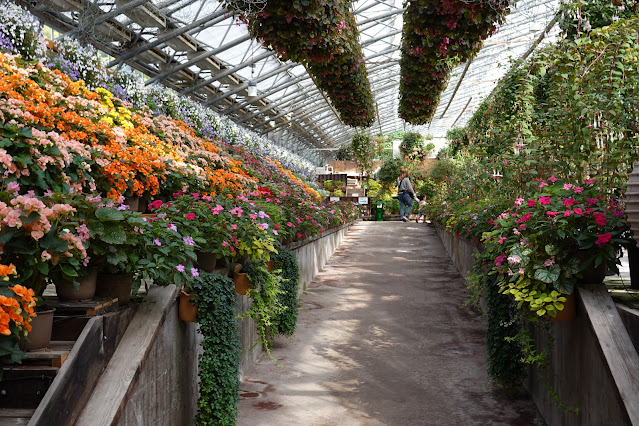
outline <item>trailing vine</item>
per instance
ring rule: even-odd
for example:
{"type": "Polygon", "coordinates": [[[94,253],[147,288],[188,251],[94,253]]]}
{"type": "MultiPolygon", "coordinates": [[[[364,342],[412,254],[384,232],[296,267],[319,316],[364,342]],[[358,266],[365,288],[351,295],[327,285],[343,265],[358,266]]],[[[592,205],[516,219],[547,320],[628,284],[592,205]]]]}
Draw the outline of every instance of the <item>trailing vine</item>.
{"type": "Polygon", "coordinates": [[[488,373],[492,380],[499,385],[509,394],[515,393],[520,387],[527,374],[525,365],[520,361],[524,356],[520,342],[514,339],[518,334],[522,326],[517,317],[517,309],[510,296],[499,293],[498,277],[494,275],[486,275],[486,269],[485,262],[491,262],[493,258],[489,253],[475,255],[476,260],[473,270],[480,281],[478,290],[485,296],[486,305],[485,314],[487,325],[486,335],[484,339],[488,356],[488,373]]]}
{"type": "Polygon", "coordinates": [[[297,259],[292,251],[283,247],[278,249],[278,253],[271,257],[279,270],[281,270],[282,283],[281,288],[282,292],[279,298],[281,304],[285,309],[274,319],[274,327],[280,335],[293,336],[296,327],[298,311],[298,292],[300,273],[300,269],[297,259]]]}
{"type": "Polygon", "coordinates": [[[190,283],[191,290],[197,294],[196,303],[198,310],[196,319],[200,326],[199,331],[203,336],[202,346],[203,352],[199,358],[199,391],[198,410],[196,421],[198,425],[235,425],[239,395],[239,356],[240,348],[234,285],[232,280],[224,276],[201,271],[199,276],[190,283]]]}
{"type": "Polygon", "coordinates": [[[276,318],[284,312],[287,308],[281,303],[280,299],[283,292],[282,287],[283,280],[281,276],[268,271],[262,263],[252,262],[246,265],[246,272],[249,278],[252,288],[250,288],[247,294],[252,300],[251,306],[249,310],[242,314],[242,319],[247,318],[251,318],[255,321],[258,337],[256,343],[261,343],[267,354],[272,358],[270,352],[272,345],[274,336],[278,334],[276,323],[276,318]]]}

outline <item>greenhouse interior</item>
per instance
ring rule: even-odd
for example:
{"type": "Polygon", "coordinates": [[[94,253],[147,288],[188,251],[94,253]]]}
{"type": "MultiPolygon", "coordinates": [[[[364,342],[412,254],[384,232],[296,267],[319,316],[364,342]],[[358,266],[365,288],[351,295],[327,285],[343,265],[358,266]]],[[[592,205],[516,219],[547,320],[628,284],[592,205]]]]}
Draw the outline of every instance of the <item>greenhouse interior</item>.
{"type": "Polygon", "coordinates": [[[0,425],[392,425],[639,425],[639,4],[637,0],[0,0],[0,331],[0,425]]]}

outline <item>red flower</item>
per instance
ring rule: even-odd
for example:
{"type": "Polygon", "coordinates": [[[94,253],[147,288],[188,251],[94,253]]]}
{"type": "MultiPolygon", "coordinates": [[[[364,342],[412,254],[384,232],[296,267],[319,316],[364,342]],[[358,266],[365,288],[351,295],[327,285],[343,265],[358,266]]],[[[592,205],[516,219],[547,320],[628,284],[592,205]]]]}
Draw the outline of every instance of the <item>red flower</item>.
{"type": "Polygon", "coordinates": [[[594,213],[593,215],[595,219],[596,224],[600,226],[602,226],[606,225],[606,221],[607,222],[604,214],[602,213],[594,213]]]}
{"type": "Polygon", "coordinates": [[[606,233],[604,234],[599,234],[598,237],[597,241],[595,243],[598,247],[602,247],[608,242],[611,240],[612,236],[610,233],[606,233]]]}
{"type": "Polygon", "coordinates": [[[164,203],[160,200],[156,200],[152,202],[151,202],[149,206],[151,209],[155,209],[161,207],[163,204],[164,203]]]}
{"type": "Polygon", "coordinates": [[[195,218],[195,214],[193,213],[189,213],[185,214],[185,217],[189,220],[194,220],[195,218]]]}

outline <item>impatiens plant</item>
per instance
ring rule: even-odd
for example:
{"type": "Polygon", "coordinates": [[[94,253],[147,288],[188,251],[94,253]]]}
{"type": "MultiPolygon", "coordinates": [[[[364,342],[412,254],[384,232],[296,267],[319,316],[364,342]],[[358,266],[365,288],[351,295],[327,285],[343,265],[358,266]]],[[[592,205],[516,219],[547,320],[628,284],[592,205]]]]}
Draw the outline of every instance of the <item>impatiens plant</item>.
{"type": "Polygon", "coordinates": [[[500,275],[499,285],[502,292],[513,295],[520,305],[524,304],[539,315],[555,316],[558,310],[563,310],[562,295],[571,294],[574,286],[588,267],[605,264],[612,272],[617,272],[621,246],[629,242],[629,228],[623,212],[616,199],[607,194],[600,193],[594,185],[595,179],[588,180],[582,185],[560,182],[552,175],[548,180],[539,182],[539,191],[517,199],[514,206],[497,217],[493,222],[495,230],[484,234],[485,247],[495,258],[492,272],[500,275]]]}

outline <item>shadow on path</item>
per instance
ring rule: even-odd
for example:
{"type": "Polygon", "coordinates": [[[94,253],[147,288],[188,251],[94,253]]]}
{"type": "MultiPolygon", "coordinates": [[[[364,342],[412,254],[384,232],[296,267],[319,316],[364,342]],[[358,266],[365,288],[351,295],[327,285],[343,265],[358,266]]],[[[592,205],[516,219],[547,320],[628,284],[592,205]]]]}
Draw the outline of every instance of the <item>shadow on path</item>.
{"type": "Polygon", "coordinates": [[[351,229],[343,244],[301,297],[297,331],[293,339],[277,338],[272,354],[282,366],[277,366],[264,355],[242,380],[241,386],[238,425],[542,425],[531,400],[507,400],[493,392],[485,371],[484,322],[478,313],[462,305],[467,299],[462,278],[450,261],[434,230],[423,224],[396,222],[358,222],[351,229]]]}

